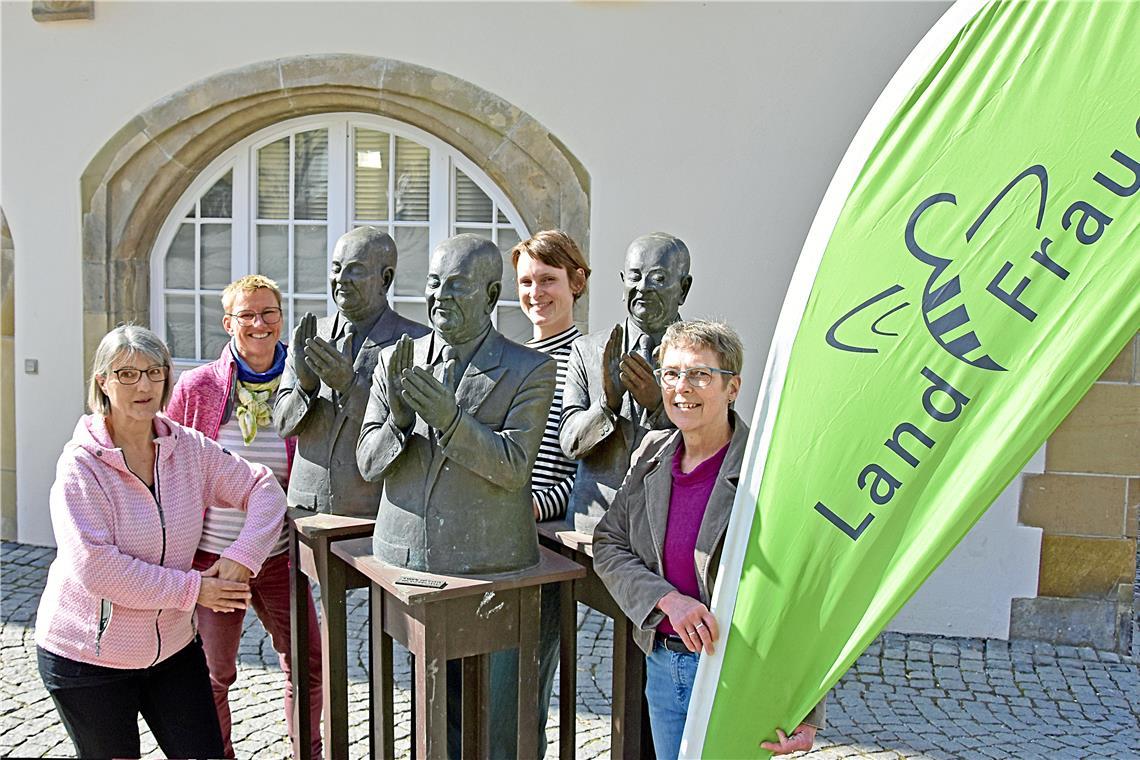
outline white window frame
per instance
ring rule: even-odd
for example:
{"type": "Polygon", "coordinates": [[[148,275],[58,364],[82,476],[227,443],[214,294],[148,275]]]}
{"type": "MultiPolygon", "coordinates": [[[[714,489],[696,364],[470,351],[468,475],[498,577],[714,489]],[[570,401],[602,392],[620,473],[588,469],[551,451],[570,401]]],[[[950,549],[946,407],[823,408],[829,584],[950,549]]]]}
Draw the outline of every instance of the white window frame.
{"type": "MultiPolygon", "coordinates": [[[[267,127],[233,145],[211,162],[185,190],[162,225],[150,255],[150,319],[156,332],[165,338],[166,320],[165,297],[168,293],[195,297],[195,349],[201,355],[201,296],[218,292],[212,289],[166,289],[165,284],[165,256],[176,234],[203,194],[228,172],[233,170],[231,218],[231,281],[257,271],[255,259],[257,226],[256,207],[257,170],[256,150],[293,133],[328,128],[328,195],[326,269],[336,240],[353,226],[353,164],[349,155],[351,128],[358,127],[385,132],[412,140],[429,148],[429,193],[428,252],[453,233],[455,226],[455,168],[464,172],[494,202],[493,219],[500,210],[522,240],[530,236],[525,224],[507,197],[475,163],[448,143],[417,127],[386,117],[362,113],[340,112],[293,118],[267,127]]],[[[288,257],[290,291],[294,298],[318,295],[295,292],[294,260],[291,242],[288,257]]],[[[505,288],[499,307],[519,305],[514,289],[505,288]]],[[[497,244],[500,224],[463,223],[459,227],[486,227],[497,244]]],[[[174,361],[181,369],[214,360],[215,356],[195,360],[179,357],[174,361]]],[[[424,301],[423,297],[395,295],[393,287],[389,293],[389,303],[424,301]]],[[[200,278],[198,232],[196,228],[195,255],[195,284],[200,278]]],[[[329,314],[336,309],[326,282],[324,296],[329,314]]],[[[285,339],[297,316],[287,312],[285,339]]],[[[293,185],[291,169],[289,195],[292,209],[293,185]]],[[[387,224],[400,227],[400,222],[390,218],[387,224]]],[[[508,284],[513,278],[505,271],[504,279],[508,284]]],[[[195,219],[196,227],[209,220],[195,219]]],[[[497,311],[491,316],[497,324],[497,311]]]]}

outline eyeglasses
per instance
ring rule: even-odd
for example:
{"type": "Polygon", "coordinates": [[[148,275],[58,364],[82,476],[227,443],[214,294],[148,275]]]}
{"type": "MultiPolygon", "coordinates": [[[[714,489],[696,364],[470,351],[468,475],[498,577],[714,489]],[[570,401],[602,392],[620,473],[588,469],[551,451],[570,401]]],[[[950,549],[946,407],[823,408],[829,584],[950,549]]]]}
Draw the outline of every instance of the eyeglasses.
{"type": "Polygon", "coordinates": [[[142,370],[131,367],[122,368],[110,371],[116,376],[119,383],[123,385],[130,385],[137,384],[144,373],[152,383],[159,383],[165,381],[167,377],[168,367],[164,365],[155,365],[142,370]]]}
{"type": "Polygon", "coordinates": [[[275,307],[264,309],[261,313],[250,311],[245,311],[238,313],[227,313],[227,316],[233,317],[243,326],[248,326],[253,325],[259,316],[263,323],[267,325],[277,324],[282,319],[282,309],[275,307]]]}
{"type": "Polygon", "coordinates": [[[684,378],[692,386],[696,388],[703,388],[708,386],[712,381],[714,374],[730,376],[735,376],[737,372],[711,367],[695,367],[686,369],[667,367],[655,369],[654,374],[660,384],[666,387],[676,387],[684,378]]]}

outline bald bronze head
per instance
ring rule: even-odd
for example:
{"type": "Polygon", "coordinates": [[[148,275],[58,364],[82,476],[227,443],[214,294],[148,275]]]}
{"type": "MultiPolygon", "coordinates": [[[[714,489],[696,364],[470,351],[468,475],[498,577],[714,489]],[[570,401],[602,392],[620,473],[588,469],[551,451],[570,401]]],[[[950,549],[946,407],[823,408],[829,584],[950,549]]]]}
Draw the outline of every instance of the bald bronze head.
{"type": "Polygon", "coordinates": [[[503,266],[502,257],[496,245],[488,239],[472,234],[461,234],[444,241],[435,248],[430,258],[425,293],[429,317],[433,326],[448,344],[461,344],[479,335],[488,325],[500,295],[503,266]]]}
{"type": "Polygon", "coordinates": [[[666,233],[656,232],[638,237],[629,246],[621,274],[627,310],[631,319],[642,331],[659,337],[669,325],[677,320],[680,306],[684,303],[692,283],[689,252],[682,240],[666,233]]]}
{"type": "Polygon", "coordinates": [[[352,322],[367,323],[388,309],[387,292],[395,277],[397,258],[397,250],[394,241],[386,232],[374,227],[359,227],[342,235],[337,241],[330,266],[330,284],[334,300],[342,313],[352,322]]]}

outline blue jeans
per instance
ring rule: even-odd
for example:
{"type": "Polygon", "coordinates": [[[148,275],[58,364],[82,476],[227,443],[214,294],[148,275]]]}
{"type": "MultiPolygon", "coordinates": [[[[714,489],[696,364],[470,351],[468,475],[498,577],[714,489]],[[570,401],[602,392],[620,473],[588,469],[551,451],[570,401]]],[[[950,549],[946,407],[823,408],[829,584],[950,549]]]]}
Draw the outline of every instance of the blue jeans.
{"type": "Polygon", "coordinates": [[[646,685],[645,692],[650,719],[652,737],[658,760],[675,760],[678,756],[699,659],[698,653],[680,653],[671,651],[655,641],[653,652],[646,657],[646,685]]]}

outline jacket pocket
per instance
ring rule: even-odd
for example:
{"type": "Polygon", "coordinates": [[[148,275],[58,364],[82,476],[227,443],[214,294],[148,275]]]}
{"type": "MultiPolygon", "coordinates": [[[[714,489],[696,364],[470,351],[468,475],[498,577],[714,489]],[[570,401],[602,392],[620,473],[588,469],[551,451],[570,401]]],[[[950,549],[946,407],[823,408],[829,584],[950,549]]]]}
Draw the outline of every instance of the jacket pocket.
{"type": "Polygon", "coordinates": [[[113,612],[113,607],[111,602],[106,599],[101,599],[99,603],[98,623],[95,644],[95,655],[100,656],[101,644],[103,636],[109,626],[113,612]]]}
{"type": "Polygon", "coordinates": [[[373,548],[383,561],[402,567],[406,567],[408,563],[408,559],[410,555],[410,549],[406,546],[398,546],[391,543],[376,535],[373,535],[373,548]]]}

